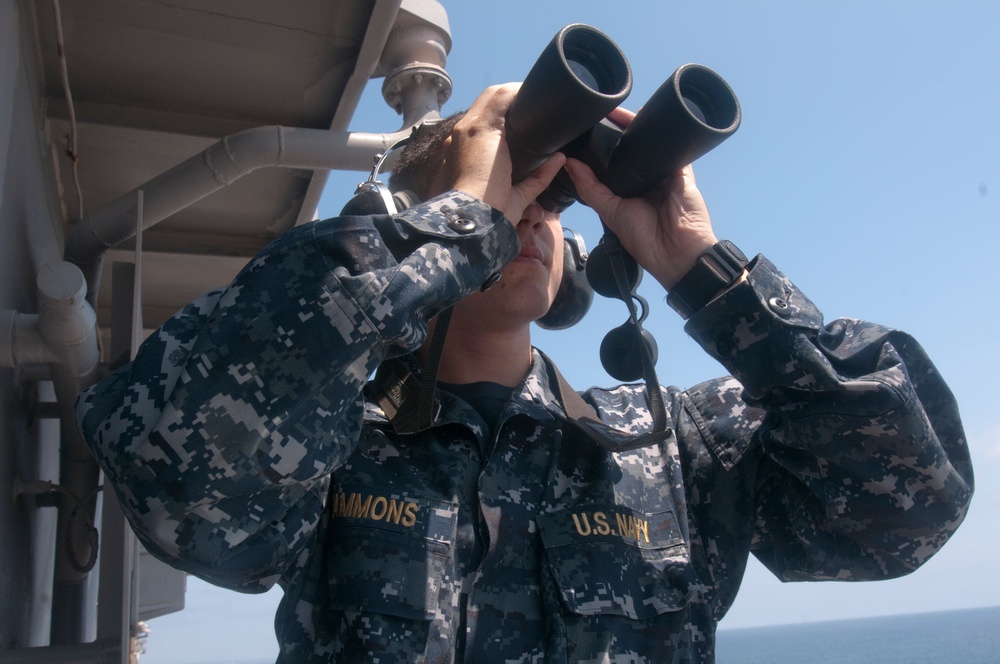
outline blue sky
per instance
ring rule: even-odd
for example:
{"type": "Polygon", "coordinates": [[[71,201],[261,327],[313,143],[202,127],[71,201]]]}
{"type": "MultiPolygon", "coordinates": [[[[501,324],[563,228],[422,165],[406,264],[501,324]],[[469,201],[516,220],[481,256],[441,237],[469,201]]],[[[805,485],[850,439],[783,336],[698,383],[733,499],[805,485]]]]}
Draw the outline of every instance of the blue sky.
{"type": "MultiPolygon", "coordinates": [[[[455,87],[445,113],[466,108],[486,85],[522,79],[548,41],[565,24],[580,22],[595,26],[616,40],[632,65],[635,86],[626,106],[636,110],[679,64],[698,61],[726,78],[740,99],[744,120],[737,134],[694,165],[718,235],[734,241],[748,254],[765,253],[832,318],[844,316],[869,319],[916,335],[949,382],[960,404],[976,467],[977,494],[965,524],[941,553],[907,579],[867,584],[781,584],[753,562],[737,602],[721,626],[726,628],[1000,605],[1000,578],[994,559],[1000,544],[995,514],[1000,507],[1000,401],[993,383],[1000,371],[1000,358],[994,337],[1000,325],[994,285],[1000,236],[1000,3],[983,1],[691,2],[636,0],[627,3],[445,0],[454,42],[447,66],[455,87]]],[[[186,611],[152,621],[147,662],[271,661],[276,652],[271,622],[278,592],[252,598],[217,590],[190,578],[186,611]]],[[[599,299],[585,321],[567,332],[537,332],[533,341],[552,357],[575,387],[612,384],[596,357],[602,335],[628,317],[623,304],[599,299]]],[[[653,306],[646,324],[659,341],[658,375],[663,383],[688,387],[723,371],[684,335],[680,322],[647,278],[640,290],[653,306]]],[[[395,131],[401,121],[381,100],[379,80],[371,82],[350,129],[368,132],[395,131]]],[[[334,216],[363,175],[333,173],[320,206],[320,217],[334,216]]],[[[564,223],[580,231],[592,247],[600,235],[598,219],[587,209],[576,205],[564,215],[564,223]]]]}

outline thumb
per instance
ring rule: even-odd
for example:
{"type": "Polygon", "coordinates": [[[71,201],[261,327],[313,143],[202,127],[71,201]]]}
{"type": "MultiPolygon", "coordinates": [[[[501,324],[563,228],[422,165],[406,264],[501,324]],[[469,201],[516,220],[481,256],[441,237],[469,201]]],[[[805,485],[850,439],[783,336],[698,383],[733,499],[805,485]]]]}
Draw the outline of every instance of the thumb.
{"type": "Polygon", "coordinates": [[[566,169],[574,183],[581,200],[595,211],[603,220],[612,216],[622,199],[616,195],[598,179],[591,168],[585,163],[576,159],[571,158],[566,160],[566,169]]]}
{"type": "Polygon", "coordinates": [[[519,203],[523,202],[525,208],[541,194],[549,185],[567,161],[564,154],[557,152],[552,155],[540,166],[522,181],[513,186],[512,194],[520,199],[519,203]]]}

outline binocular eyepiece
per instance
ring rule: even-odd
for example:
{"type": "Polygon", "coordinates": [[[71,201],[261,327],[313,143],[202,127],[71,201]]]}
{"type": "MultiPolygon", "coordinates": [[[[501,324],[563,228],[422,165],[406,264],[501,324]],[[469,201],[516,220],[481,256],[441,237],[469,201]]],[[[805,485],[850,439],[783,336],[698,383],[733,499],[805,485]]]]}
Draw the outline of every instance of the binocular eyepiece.
{"type": "MultiPolygon", "coordinates": [[[[531,68],[506,116],[507,140],[513,164],[513,180],[517,183],[559,150],[588,164],[602,182],[620,197],[633,197],[645,193],[667,176],[708,152],[734,133],[742,120],[738,100],[728,84],[712,70],[697,64],[682,65],[662,84],[623,131],[605,117],[625,100],[632,88],[632,71],[622,51],[611,39],[590,25],[572,24],[559,31],[531,68]]],[[[563,170],[538,200],[546,210],[562,211],[578,198],[569,175],[563,170]]]]}

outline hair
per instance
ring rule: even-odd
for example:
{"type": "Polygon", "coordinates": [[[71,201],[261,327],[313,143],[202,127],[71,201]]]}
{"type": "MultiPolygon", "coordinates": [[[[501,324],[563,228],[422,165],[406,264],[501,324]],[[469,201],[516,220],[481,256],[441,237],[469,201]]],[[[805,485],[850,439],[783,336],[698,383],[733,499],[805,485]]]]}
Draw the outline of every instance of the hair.
{"type": "Polygon", "coordinates": [[[422,124],[415,128],[409,141],[400,153],[391,173],[389,184],[392,191],[410,190],[422,200],[429,198],[429,191],[440,157],[443,144],[458,121],[465,115],[465,111],[459,111],[440,121],[422,124]]]}

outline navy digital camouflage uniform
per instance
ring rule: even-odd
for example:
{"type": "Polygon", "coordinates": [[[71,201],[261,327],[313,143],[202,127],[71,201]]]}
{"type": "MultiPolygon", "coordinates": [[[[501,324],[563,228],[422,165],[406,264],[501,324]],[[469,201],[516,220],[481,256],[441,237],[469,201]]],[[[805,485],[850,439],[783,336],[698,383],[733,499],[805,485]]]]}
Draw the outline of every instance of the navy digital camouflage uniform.
{"type": "MultiPolygon", "coordinates": [[[[762,256],[750,263],[749,278],[693,316],[685,329],[735,376],[664,392],[674,435],[661,444],[621,453],[608,452],[568,425],[541,355],[496,422],[487,423],[463,401],[444,392],[435,426],[418,434],[397,435],[362,389],[381,360],[413,352],[426,336],[428,319],[475,290],[519,252],[516,232],[497,212],[461,193],[451,192],[395,217],[342,217],[298,227],[272,243],[228,287],[188,305],[145,343],[134,360],[83,395],[78,405],[79,422],[141,541],[157,556],[214,584],[254,593],[279,583],[286,592],[275,621],[282,662],[711,662],[716,626],[734,598],[751,551],[782,580],[883,579],[909,573],[939,549],[961,522],[972,493],[972,470],[956,406],[948,389],[917,343],[904,333],[845,318],[824,327],[819,310],[762,256]]],[[[643,384],[585,392],[604,424],[638,434],[651,426],[643,384]]]]}

